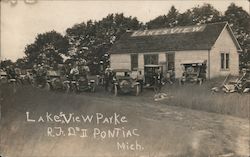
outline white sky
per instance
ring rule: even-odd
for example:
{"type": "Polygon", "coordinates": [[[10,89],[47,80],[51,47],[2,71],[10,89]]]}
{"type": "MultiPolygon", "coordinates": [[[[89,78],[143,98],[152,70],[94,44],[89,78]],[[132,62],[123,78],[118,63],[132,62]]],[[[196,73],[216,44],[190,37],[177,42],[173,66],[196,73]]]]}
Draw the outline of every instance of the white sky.
{"type": "Polygon", "coordinates": [[[107,0],[99,1],[69,0],[65,1],[61,0],[37,0],[38,2],[34,4],[28,4],[24,3],[24,0],[18,0],[17,5],[11,5],[10,0],[5,0],[1,2],[1,47],[0,51],[2,60],[6,59],[10,59],[14,61],[18,58],[23,57],[25,45],[32,43],[38,33],[42,33],[53,30],[64,34],[66,29],[76,24],[90,19],[95,20],[99,20],[111,13],[123,13],[127,16],[137,17],[139,21],[146,22],[160,15],[166,14],[172,5],[173,5],[181,12],[196,6],[201,5],[206,2],[212,4],[218,11],[224,12],[233,1],[238,6],[242,7],[249,12],[249,4],[248,0],[197,0],[199,1],[191,0],[178,0],[172,1],[168,0],[162,1],[137,1],[133,0],[127,1],[113,1],[107,0]]]}

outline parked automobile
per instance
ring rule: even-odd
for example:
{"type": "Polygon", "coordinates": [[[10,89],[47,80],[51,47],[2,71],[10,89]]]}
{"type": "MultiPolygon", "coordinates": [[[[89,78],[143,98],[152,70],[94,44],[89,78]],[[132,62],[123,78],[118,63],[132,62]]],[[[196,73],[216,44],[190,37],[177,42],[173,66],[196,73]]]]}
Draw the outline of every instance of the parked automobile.
{"type": "Polygon", "coordinates": [[[70,87],[69,85],[69,81],[65,80],[67,79],[62,76],[59,75],[61,74],[57,71],[53,70],[48,70],[47,73],[47,81],[49,85],[49,89],[51,90],[58,91],[64,91],[68,92],[70,87]]]}
{"type": "Polygon", "coordinates": [[[79,75],[74,78],[75,79],[69,80],[70,91],[73,91],[77,93],[87,91],[91,92],[95,92],[96,87],[96,83],[94,79],[89,79],[84,75],[79,75]]]}
{"type": "Polygon", "coordinates": [[[206,79],[206,61],[202,60],[198,60],[200,61],[189,62],[183,63],[181,64],[183,68],[183,72],[182,76],[180,80],[180,84],[182,85],[186,83],[194,83],[199,84],[201,85],[206,79]]]}
{"type": "Polygon", "coordinates": [[[235,92],[240,93],[249,93],[250,91],[250,69],[243,69],[243,71],[242,75],[235,80],[231,81],[233,80],[226,82],[228,83],[223,84],[222,89],[225,93],[231,93],[235,92]]]}
{"type": "Polygon", "coordinates": [[[3,83],[7,83],[7,74],[4,70],[0,69],[0,82],[3,83]]]}
{"type": "Polygon", "coordinates": [[[156,91],[159,91],[162,85],[163,73],[163,66],[161,65],[157,65],[151,64],[149,65],[145,65],[144,68],[144,77],[145,79],[144,84],[144,88],[152,88],[156,91]]]}
{"type": "Polygon", "coordinates": [[[139,95],[140,91],[140,86],[139,82],[138,82],[130,76],[131,71],[127,69],[114,69],[113,72],[114,74],[112,84],[112,91],[116,97],[119,94],[124,94],[133,93],[137,96],[139,95]]]}

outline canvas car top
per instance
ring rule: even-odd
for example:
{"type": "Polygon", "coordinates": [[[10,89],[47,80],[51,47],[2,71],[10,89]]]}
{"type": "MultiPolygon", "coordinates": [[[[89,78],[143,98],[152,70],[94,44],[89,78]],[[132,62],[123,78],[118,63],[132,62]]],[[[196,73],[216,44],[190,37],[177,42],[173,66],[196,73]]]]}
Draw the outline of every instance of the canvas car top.
{"type": "Polygon", "coordinates": [[[144,67],[162,67],[162,65],[149,64],[148,65],[144,65],[144,67]]]}
{"type": "Polygon", "coordinates": [[[53,70],[49,70],[48,72],[47,70],[47,75],[50,76],[60,76],[58,72],[53,70]]]}
{"type": "Polygon", "coordinates": [[[189,64],[205,64],[206,62],[206,60],[202,60],[190,61],[186,60],[188,61],[183,61],[185,62],[181,63],[182,65],[189,64]]]}
{"type": "Polygon", "coordinates": [[[131,72],[131,70],[127,69],[113,69],[113,72],[131,72]]]}

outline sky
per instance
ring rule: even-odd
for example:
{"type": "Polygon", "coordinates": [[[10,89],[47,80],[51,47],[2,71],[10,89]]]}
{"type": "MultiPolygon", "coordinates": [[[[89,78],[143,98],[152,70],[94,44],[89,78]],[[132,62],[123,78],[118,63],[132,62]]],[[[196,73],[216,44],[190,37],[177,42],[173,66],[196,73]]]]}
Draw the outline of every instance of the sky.
{"type": "Polygon", "coordinates": [[[248,0],[164,0],[158,1],[154,0],[150,1],[137,0],[118,0],[114,1],[110,0],[95,1],[75,0],[3,0],[1,2],[1,43],[0,48],[1,60],[10,59],[13,61],[24,56],[24,50],[26,45],[34,42],[35,38],[38,33],[44,33],[48,31],[54,30],[64,35],[66,29],[77,23],[85,22],[88,20],[100,20],[111,13],[124,13],[125,16],[137,17],[138,20],[145,23],[160,15],[167,14],[171,6],[173,5],[182,13],[188,9],[208,3],[212,4],[215,8],[223,13],[232,2],[241,7],[249,13],[249,4],[248,0]],[[26,3],[36,1],[36,3],[26,3]]]}

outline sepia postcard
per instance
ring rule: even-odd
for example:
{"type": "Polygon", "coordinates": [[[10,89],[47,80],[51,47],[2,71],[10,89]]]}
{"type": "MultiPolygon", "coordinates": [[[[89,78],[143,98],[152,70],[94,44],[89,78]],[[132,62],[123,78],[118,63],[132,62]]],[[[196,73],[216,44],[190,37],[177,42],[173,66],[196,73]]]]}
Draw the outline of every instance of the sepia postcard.
{"type": "Polygon", "coordinates": [[[250,157],[250,0],[111,0],[1,0],[0,59],[0,157],[250,157]]]}

